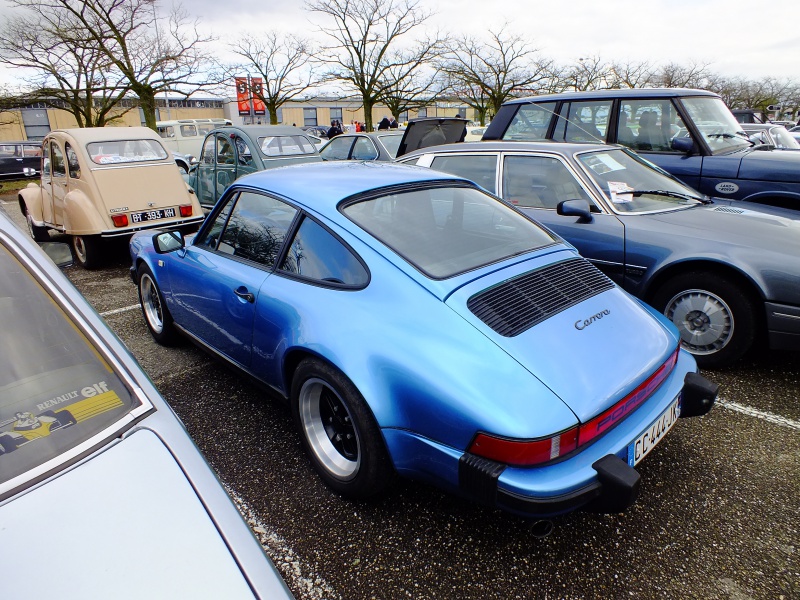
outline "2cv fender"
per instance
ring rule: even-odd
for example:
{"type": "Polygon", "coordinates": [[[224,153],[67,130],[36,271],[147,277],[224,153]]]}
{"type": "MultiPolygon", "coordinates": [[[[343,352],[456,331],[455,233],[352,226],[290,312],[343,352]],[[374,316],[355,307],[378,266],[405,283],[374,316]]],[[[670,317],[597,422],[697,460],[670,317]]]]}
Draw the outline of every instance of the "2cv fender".
{"type": "Polygon", "coordinates": [[[48,229],[45,225],[45,221],[43,211],[43,191],[38,183],[29,183],[26,187],[19,191],[18,198],[20,209],[26,219],[29,231],[34,240],[39,241],[48,241],[50,238],[48,229]]]}

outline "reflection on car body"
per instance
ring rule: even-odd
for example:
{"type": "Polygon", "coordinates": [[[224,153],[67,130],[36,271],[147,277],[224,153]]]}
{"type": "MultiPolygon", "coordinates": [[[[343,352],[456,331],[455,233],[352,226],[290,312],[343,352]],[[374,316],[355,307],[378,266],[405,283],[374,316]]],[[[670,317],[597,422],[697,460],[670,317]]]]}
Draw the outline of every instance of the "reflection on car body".
{"type": "Polygon", "coordinates": [[[695,360],[679,347],[678,332],[664,318],[629,296],[559,238],[468,181],[433,171],[388,163],[340,161],[267,170],[240,179],[229,188],[196,236],[187,239],[174,232],[140,234],[131,240],[132,273],[149,331],[158,342],[169,346],[183,334],[287,400],[305,448],[320,477],[331,489],[349,498],[363,498],[383,490],[394,472],[424,480],[487,504],[527,516],[557,514],[584,507],[608,511],[624,510],[638,495],[637,446],[662,438],[675,422],[663,415],[695,416],[706,413],[715,401],[715,387],[697,374],[695,360]],[[575,327],[588,318],[592,326],[575,327]]]}
{"type": "Polygon", "coordinates": [[[289,591],[180,422],[119,339],[47,256],[0,210],[0,350],[4,356],[0,372],[0,553],[5,597],[78,598],[231,597],[291,598],[289,591]]]}

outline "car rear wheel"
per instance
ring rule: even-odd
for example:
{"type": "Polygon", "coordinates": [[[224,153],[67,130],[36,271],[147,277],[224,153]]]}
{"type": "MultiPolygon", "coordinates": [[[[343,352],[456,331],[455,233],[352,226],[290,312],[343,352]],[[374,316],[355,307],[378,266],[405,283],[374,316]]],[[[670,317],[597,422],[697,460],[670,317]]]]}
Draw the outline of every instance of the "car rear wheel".
{"type": "Polygon", "coordinates": [[[137,271],[139,299],[145,321],[152,336],[160,345],[173,346],[179,341],[179,336],[173,324],[173,320],[151,271],[146,264],[141,264],[137,271]]]}
{"type": "Polygon", "coordinates": [[[90,236],[74,235],[72,238],[72,244],[76,260],[83,267],[87,269],[92,269],[97,267],[101,263],[100,255],[100,249],[101,243],[99,237],[95,236],[90,236]]]}
{"type": "Polygon", "coordinates": [[[757,316],[752,302],[746,293],[735,284],[714,273],[691,272],[677,276],[660,288],[654,297],[653,305],[667,316],[679,330],[683,347],[692,353],[701,367],[712,368],[722,366],[738,359],[750,349],[755,340],[757,316]]]}
{"type": "Polygon", "coordinates": [[[362,396],[351,382],[335,368],[317,359],[310,358],[302,361],[296,370],[292,385],[292,410],[295,421],[300,431],[303,445],[319,475],[328,486],[342,496],[353,499],[365,498],[381,491],[392,478],[393,470],[378,427],[371,412],[362,396]]]}

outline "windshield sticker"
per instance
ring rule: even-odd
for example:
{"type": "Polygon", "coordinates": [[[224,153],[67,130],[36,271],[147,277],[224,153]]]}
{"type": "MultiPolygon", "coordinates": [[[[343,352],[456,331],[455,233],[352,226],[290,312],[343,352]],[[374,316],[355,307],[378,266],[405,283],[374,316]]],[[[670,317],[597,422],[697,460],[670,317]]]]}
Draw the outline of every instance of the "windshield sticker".
{"type": "Polygon", "coordinates": [[[633,197],[632,192],[635,190],[623,182],[618,182],[608,181],[608,188],[611,200],[614,204],[623,204],[633,202],[633,197]]]}
{"type": "Polygon", "coordinates": [[[585,164],[595,173],[598,175],[602,175],[610,172],[624,170],[625,168],[621,163],[608,154],[605,153],[601,154],[593,154],[585,160],[585,164]]]}

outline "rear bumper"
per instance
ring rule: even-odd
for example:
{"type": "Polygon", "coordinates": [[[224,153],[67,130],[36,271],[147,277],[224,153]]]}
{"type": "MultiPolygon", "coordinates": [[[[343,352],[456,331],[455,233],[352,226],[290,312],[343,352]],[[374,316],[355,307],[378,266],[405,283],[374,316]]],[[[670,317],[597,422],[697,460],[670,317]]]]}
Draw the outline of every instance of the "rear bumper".
{"type": "Polygon", "coordinates": [[[174,221],[167,222],[161,221],[155,221],[151,223],[135,227],[130,227],[123,230],[109,230],[101,232],[100,235],[103,238],[109,238],[129,236],[139,231],[155,229],[170,229],[197,228],[204,221],[205,215],[174,221]]]}
{"type": "Polygon", "coordinates": [[[538,518],[557,515],[580,509],[603,513],[621,513],[635,502],[639,494],[641,478],[635,468],[629,465],[628,447],[664,410],[679,393],[681,397],[681,418],[706,414],[713,406],[719,388],[692,370],[662,391],[667,401],[658,401],[643,410],[638,419],[627,419],[605,435],[572,456],[554,464],[530,468],[512,467],[452,449],[401,431],[384,432],[398,472],[448,488],[465,497],[482,504],[499,508],[523,517],[538,518]],[[398,453],[405,458],[397,462],[398,453]]]}
{"type": "Polygon", "coordinates": [[[766,310],[769,341],[769,348],[776,350],[791,350],[800,351],[800,307],[768,302],[765,305],[766,310]]]}

